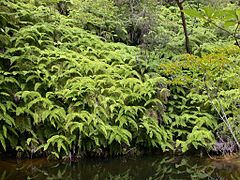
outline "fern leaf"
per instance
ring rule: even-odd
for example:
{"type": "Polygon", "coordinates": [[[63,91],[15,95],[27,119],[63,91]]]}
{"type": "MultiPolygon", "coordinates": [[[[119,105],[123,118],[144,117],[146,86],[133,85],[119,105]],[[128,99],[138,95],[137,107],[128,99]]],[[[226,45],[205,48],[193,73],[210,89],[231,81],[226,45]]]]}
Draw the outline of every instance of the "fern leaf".
{"type": "Polygon", "coordinates": [[[5,152],[6,150],[6,146],[5,139],[1,133],[0,134],[0,141],[2,146],[4,150],[5,152]]]}

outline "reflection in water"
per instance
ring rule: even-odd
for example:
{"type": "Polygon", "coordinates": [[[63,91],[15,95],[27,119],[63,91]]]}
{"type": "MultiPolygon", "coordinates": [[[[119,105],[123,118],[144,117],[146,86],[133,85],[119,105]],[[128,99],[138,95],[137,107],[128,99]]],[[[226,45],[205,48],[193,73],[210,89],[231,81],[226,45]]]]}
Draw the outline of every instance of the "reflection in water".
{"type": "Polygon", "coordinates": [[[178,179],[208,179],[212,180],[223,179],[238,179],[240,176],[240,161],[236,159],[231,161],[214,161],[207,158],[203,159],[191,157],[166,157],[152,156],[150,157],[141,157],[134,159],[120,158],[105,160],[83,160],[77,163],[49,162],[45,159],[25,161],[16,165],[15,163],[7,161],[0,161],[0,180],[10,179],[8,180],[25,179],[47,179],[51,180],[56,179],[73,180],[71,179],[94,180],[111,179],[118,180],[133,180],[178,179]]]}

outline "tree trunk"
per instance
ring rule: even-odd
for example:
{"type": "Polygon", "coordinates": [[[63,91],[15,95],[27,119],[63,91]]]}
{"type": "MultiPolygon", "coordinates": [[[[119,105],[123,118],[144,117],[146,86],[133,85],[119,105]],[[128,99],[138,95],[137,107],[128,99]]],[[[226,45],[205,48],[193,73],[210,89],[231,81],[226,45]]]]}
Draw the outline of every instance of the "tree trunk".
{"type": "Polygon", "coordinates": [[[187,52],[187,53],[191,54],[191,50],[190,45],[189,38],[187,30],[187,27],[185,15],[183,11],[183,2],[186,0],[175,0],[181,12],[182,25],[183,27],[185,39],[185,48],[187,52]]]}

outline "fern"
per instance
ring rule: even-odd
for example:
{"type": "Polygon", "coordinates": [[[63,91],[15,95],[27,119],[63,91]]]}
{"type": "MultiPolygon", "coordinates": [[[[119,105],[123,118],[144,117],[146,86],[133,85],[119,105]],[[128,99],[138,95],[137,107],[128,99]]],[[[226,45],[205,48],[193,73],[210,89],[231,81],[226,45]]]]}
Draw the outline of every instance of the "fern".
{"type": "Polygon", "coordinates": [[[36,4],[31,1],[13,3],[13,1],[8,0],[0,5],[6,7],[6,15],[0,11],[0,17],[5,23],[5,29],[3,35],[8,41],[6,50],[0,56],[7,63],[0,61],[0,122],[3,128],[1,142],[3,149],[18,149],[30,154],[45,151],[54,156],[61,158],[74,151],[76,156],[85,151],[94,152],[95,148],[110,149],[110,151],[124,153],[124,147],[134,146],[147,147],[139,140],[147,134],[150,148],[154,143],[165,149],[169,146],[170,139],[166,138],[165,129],[151,120],[151,135],[142,129],[142,123],[149,120],[143,119],[153,107],[154,111],[163,110],[164,106],[163,100],[158,93],[163,88],[157,87],[166,83],[166,79],[157,74],[140,72],[140,68],[136,66],[136,56],[139,52],[138,48],[119,43],[105,41],[116,38],[121,38],[119,32],[115,32],[116,28],[123,26],[122,21],[118,21],[118,8],[107,0],[101,0],[91,4],[97,7],[97,12],[92,11],[88,1],[74,2],[74,5],[68,4],[71,9],[67,17],[57,11],[53,11],[56,1],[40,1],[36,4]],[[108,8],[99,5],[107,2],[108,8]],[[93,25],[94,29],[88,26],[89,24],[93,25]],[[112,9],[111,14],[108,9],[112,9]],[[141,138],[138,136],[143,133],[141,138]]]}
{"type": "Polygon", "coordinates": [[[71,142],[69,139],[62,135],[55,135],[53,136],[49,139],[48,139],[47,143],[43,146],[43,149],[46,151],[49,147],[50,145],[54,146],[56,143],[57,149],[58,154],[60,154],[61,149],[63,149],[66,156],[67,154],[68,156],[69,152],[67,148],[71,142]]]}

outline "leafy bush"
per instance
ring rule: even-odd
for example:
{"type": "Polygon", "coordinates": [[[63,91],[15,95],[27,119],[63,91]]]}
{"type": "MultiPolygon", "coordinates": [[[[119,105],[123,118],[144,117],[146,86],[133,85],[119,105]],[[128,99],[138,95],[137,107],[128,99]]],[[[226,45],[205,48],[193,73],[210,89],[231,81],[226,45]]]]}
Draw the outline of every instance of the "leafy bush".
{"type": "Polygon", "coordinates": [[[224,48],[213,49],[211,54],[204,54],[200,57],[189,55],[184,56],[174,61],[161,64],[162,73],[168,75],[170,88],[172,94],[168,104],[167,114],[164,119],[177,135],[176,146],[181,145],[183,151],[188,149],[189,145],[211,147],[215,142],[215,136],[219,141],[219,138],[224,139],[228,137],[237,143],[235,136],[239,139],[238,134],[239,103],[239,68],[238,64],[239,48],[232,46],[227,46],[224,48]],[[217,134],[222,134],[220,138],[217,134]]]}

